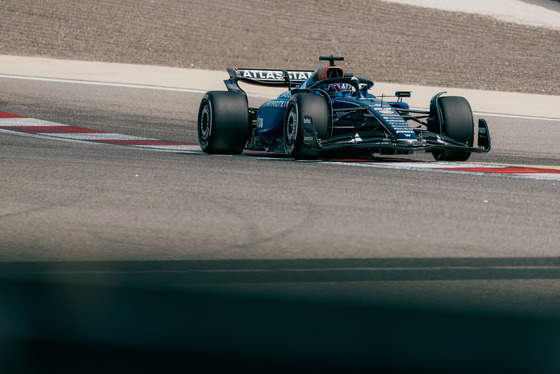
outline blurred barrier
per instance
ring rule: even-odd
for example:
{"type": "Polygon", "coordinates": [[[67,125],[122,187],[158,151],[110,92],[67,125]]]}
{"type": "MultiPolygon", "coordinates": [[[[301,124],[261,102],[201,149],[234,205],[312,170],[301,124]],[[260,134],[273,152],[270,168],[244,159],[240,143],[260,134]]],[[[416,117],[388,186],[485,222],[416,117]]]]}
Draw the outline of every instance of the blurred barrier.
{"type": "Polygon", "coordinates": [[[258,373],[295,372],[350,373],[357,372],[440,373],[558,373],[560,369],[560,324],[558,320],[494,315],[446,309],[412,308],[335,299],[319,300],[187,288],[181,290],[163,289],[125,282],[113,284],[91,278],[86,281],[73,274],[52,276],[47,274],[3,275],[0,285],[0,373],[28,372],[33,373],[143,372],[258,373]]]}

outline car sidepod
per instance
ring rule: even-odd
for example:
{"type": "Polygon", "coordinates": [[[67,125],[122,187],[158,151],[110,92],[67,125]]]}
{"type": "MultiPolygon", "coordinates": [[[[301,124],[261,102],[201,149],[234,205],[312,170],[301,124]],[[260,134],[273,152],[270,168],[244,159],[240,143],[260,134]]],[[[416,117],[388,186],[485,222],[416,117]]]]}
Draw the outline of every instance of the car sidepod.
{"type": "Polygon", "coordinates": [[[289,97],[287,98],[280,97],[280,98],[269,101],[260,106],[257,112],[256,126],[257,136],[260,139],[266,141],[272,140],[281,136],[282,128],[289,97]]]}

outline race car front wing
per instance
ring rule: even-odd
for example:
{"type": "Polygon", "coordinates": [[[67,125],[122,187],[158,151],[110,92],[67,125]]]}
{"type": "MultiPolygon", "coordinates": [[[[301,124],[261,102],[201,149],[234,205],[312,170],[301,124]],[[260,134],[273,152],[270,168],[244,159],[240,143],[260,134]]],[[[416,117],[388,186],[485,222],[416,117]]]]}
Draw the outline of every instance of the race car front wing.
{"type": "Polygon", "coordinates": [[[416,140],[405,140],[397,139],[394,135],[379,131],[365,131],[345,134],[326,139],[317,139],[316,132],[311,123],[304,123],[303,129],[304,133],[303,141],[307,147],[314,148],[325,151],[331,151],[353,149],[394,150],[404,153],[411,153],[419,151],[430,152],[439,150],[446,151],[454,151],[476,153],[486,153],[490,151],[491,147],[491,140],[487,124],[484,119],[479,119],[478,124],[478,131],[477,146],[470,146],[443,135],[419,129],[414,129],[416,136],[416,140]]]}

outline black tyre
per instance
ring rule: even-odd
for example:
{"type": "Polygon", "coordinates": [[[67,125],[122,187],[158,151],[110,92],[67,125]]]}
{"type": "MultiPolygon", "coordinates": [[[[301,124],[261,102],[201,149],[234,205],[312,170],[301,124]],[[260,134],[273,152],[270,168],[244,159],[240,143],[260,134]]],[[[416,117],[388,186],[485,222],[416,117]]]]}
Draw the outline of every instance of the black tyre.
{"type": "MultiPolygon", "coordinates": [[[[474,139],[474,124],[472,111],[468,102],[465,98],[456,96],[439,97],[439,104],[441,112],[443,127],[443,134],[459,142],[472,147],[474,139]]],[[[439,150],[432,153],[436,160],[451,161],[466,161],[470,156],[471,152],[451,151],[443,151],[439,150]]]]}
{"type": "Polygon", "coordinates": [[[250,135],[250,120],[246,95],[228,91],[210,91],[205,94],[200,104],[198,116],[198,136],[200,145],[203,151],[210,154],[240,154],[243,150],[250,135]]]}
{"type": "Polygon", "coordinates": [[[317,139],[324,139],[328,136],[329,112],[328,105],[325,99],[321,96],[309,93],[299,93],[292,96],[287,106],[284,124],[283,134],[285,145],[285,150],[288,155],[296,159],[318,159],[320,150],[316,147],[308,147],[304,142],[304,123],[311,124],[310,128],[314,129],[317,139]]]}

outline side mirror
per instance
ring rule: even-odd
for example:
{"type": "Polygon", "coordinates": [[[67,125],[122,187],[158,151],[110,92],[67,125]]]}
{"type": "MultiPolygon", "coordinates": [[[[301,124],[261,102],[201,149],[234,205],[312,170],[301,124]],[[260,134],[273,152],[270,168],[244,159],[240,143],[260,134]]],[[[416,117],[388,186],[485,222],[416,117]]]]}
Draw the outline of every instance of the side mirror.
{"type": "Polygon", "coordinates": [[[408,97],[406,98],[411,97],[411,91],[396,91],[394,95],[399,98],[408,97]]]}

